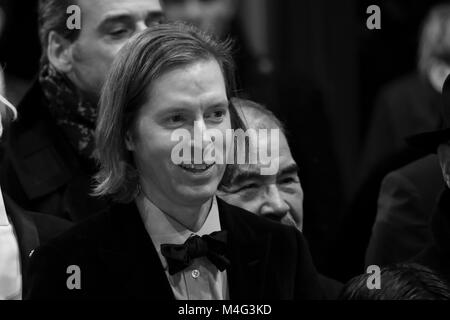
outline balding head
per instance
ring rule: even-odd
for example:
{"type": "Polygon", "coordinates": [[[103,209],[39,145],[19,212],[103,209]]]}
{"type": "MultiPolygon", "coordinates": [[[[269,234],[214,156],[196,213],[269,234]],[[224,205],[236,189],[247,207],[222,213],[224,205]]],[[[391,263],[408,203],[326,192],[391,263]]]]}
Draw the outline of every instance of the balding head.
{"type": "MultiPolygon", "coordinates": [[[[251,101],[233,98],[231,101],[246,127],[255,130],[263,129],[270,130],[275,129],[280,130],[278,145],[278,155],[273,161],[278,162],[278,169],[275,174],[267,175],[261,174],[261,169],[264,165],[260,163],[254,164],[235,164],[229,165],[218,192],[219,196],[229,203],[261,216],[286,224],[294,225],[301,230],[303,217],[303,192],[297,172],[298,168],[293,158],[289,148],[282,124],[271,111],[261,105],[251,101]]],[[[267,145],[258,141],[258,147],[267,145]]],[[[258,139],[264,139],[264,135],[260,135],[258,139]]]]}

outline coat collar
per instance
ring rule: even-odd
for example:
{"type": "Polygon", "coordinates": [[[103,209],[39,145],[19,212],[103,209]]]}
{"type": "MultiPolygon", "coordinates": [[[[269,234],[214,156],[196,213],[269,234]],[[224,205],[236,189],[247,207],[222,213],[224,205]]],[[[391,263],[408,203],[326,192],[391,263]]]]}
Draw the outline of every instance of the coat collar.
{"type": "Polygon", "coordinates": [[[251,299],[259,299],[263,297],[265,290],[264,286],[265,282],[266,270],[269,249],[271,244],[271,239],[270,234],[263,232],[254,226],[249,224],[246,218],[250,213],[242,209],[230,205],[222,200],[218,199],[219,213],[221,221],[222,229],[228,231],[228,252],[231,262],[231,266],[227,272],[229,284],[230,298],[234,300],[251,299]]]}
{"type": "MultiPolygon", "coordinates": [[[[111,209],[108,221],[107,233],[100,248],[100,257],[110,269],[111,274],[119,275],[116,279],[124,279],[123,286],[129,296],[138,299],[174,300],[174,296],[157,253],[140,217],[137,207],[134,202],[129,204],[118,204],[111,209]]],[[[218,198],[218,204],[222,230],[228,230],[228,249],[231,265],[227,270],[230,299],[237,300],[251,297],[257,299],[264,296],[264,287],[265,269],[271,238],[267,234],[254,229],[248,223],[246,219],[242,219],[239,215],[250,215],[241,209],[229,205],[218,198]]]]}
{"type": "Polygon", "coordinates": [[[32,251],[40,245],[38,231],[31,216],[29,215],[9,198],[5,193],[4,195],[4,200],[6,211],[11,220],[17,235],[18,245],[19,245],[21,262],[22,282],[25,285],[22,292],[26,292],[26,285],[28,282],[27,276],[28,278],[29,257],[32,251]]]}
{"type": "Polygon", "coordinates": [[[104,260],[111,274],[117,275],[116,279],[123,279],[122,285],[125,295],[133,299],[142,299],[173,300],[174,297],[157,253],[142,221],[135,203],[134,202],[127,204],[116,204],[110,210],[106,228],[106,233],[100,245],[99,253],[100,259],[104,260]]]}
{"type": "Polygon", "coordinates": [[[18,106],[19,116],[18,121],[14,122],[8,132],[8,155],[17,174],[19,180],[28,198],[32,200],[45,195],[68,183],[72,176],[72,170],[74,163],[73,150],[67,147],[67,143],[61,140],[62,136],[58,131],[49,114],[48,110],[44,107],[46,103],[39,83],[36,81],[18,106]],[[62,156],[67,153],[66,157],[62,156]]]}

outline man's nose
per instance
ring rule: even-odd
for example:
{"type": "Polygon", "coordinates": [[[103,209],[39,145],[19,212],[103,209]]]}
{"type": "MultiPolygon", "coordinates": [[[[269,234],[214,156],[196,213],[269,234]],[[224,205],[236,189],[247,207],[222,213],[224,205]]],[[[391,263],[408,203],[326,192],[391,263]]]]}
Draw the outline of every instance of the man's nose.
{"type": "Polygon", "coordinates": [[[204,147],[208,145],[212,142],[212,136],[210,131],[209,131],[204,119],[199,119],[201,120],[196,120],[194,123],[194,142],[198,144],[200,144],[204,147]]]}
{"type": "Polygon", "coordinates": [[[265,217],[275,220],[279,221],[288,213],[290,209],[288,205],[281,196],[280,192],[275,184],[271,184],[266,191],[264,203],[260,210],[260,214],[265,217]]]}
{"type": "Polygon", "coordinates": [[[194,124],[193,140],[191,144],[192,150],[192,154],[200,156],[200,154],[203,159],[204,152],[206,149],[212,147],[212,138],[210,133],[203,119],[197,121],[195,121],[194,124]]]}

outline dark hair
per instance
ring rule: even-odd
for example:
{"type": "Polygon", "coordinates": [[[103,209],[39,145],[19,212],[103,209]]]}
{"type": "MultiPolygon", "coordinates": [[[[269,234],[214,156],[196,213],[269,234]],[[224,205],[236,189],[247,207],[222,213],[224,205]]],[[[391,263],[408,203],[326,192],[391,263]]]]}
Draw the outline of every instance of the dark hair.
{"type": "Polygon", "coordinates": [[[72,5],[77,5],[76,0],[39,0],[38,13],[38,24],[39,36],[42,50],[41,63],[42,64],[47,62],[47,57],[48,37],[51,31],[54,31],[71,42],[74,42],[79,36],[81,30],[75,29],[72,30],[67,27],[67,21],[68,17],[67,12],[67,8],[72,5]]]}
{"type": "Polygon", "coordinates": [[[380,289],[369,289],[367,285],[367,281],[371,275],[369,274],[362,274],[351,279],[344,287],[340,295],[339,300],[450,300],[450,288],[446,282],[436,273],[427,267],[413,263],[403,264],[398,264],[381,269],[380,281],[381,285],[380,289]]]}
{"type": "MultiPolygon", "coordinates": [[[[170,70],[204,60],[216,60],[221,68],[225,80],[227,95],[229,99],[235,91],[234,66],[230,51],[230,42],[218,42],[210,35],[192,26],[182,23],[159,24],[148,29],[134,37],[122,48],[113,64],[102,92],[96,134],[97,153],[101,169],[96,177],[97,185],[94,191],[94,196],[112,196],[116,201],[127,202],[133,199],[138,189],[137,173],[134,166],[130,152],[126,148],[125,141],[126,133],[133,127],[138,111],[148,98],[148,89],[151,84],[162,75],[170,70]]],[[[233,128],[242,128],[242,123],[230,103],[230,115],[233,128]]]]}

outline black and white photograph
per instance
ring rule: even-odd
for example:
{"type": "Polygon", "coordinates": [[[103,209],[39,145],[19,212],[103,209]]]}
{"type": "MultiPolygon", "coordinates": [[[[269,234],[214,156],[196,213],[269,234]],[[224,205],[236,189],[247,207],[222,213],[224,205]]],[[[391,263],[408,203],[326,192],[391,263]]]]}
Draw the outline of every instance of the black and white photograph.
{"type": "Polygon", "coordinates": [[[302,308],[314,303],[313,310],[344,304],[350,311],[358,299],[369,309],[374,301],[450,301],[450,1],[436,0],[61,0],[0,0],[0,301],[0,307],[9,300],[65,301],[81,307],[78,301],[146,301],[146,309],[153,306],[178,319],[277,319],[282,312],[304,314],[302,308]]]}

